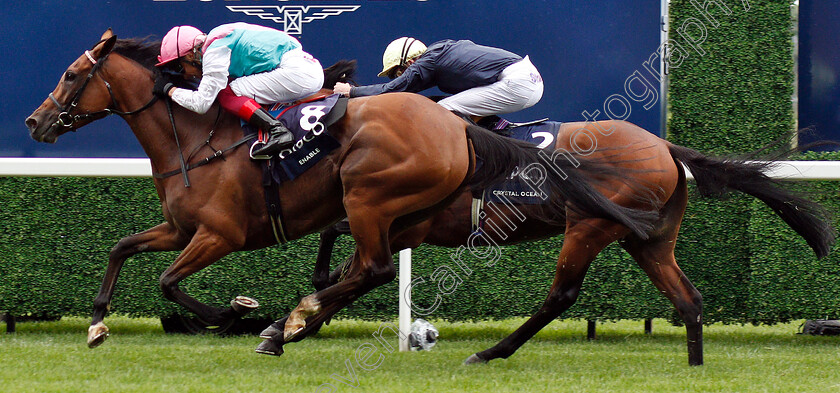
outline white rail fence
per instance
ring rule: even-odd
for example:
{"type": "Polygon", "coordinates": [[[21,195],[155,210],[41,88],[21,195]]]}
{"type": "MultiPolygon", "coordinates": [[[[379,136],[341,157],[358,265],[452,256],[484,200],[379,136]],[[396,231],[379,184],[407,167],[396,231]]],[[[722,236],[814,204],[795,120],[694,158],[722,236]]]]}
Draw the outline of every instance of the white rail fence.
{"type": "MultiPolygon", "coordinates": [[[[0,177],[16,176],[23,177],[151,177],[152,173],[149,159],[89,158],[8,158],[0,157],[0,177]]],[[[770,173],[771,177],[795,180],[840,180],[840,161],[780,161],[770,173]]],[[[407,337],[399,342],[400,351],[409,351],[407,336],[410,332],[411,316],[409,295],[406,290],[411,280],[411,249],[400,250],[399,267],[399,328],[407,337]]],[[[693,178],[687,170],[688,178],[693,178]]]]}

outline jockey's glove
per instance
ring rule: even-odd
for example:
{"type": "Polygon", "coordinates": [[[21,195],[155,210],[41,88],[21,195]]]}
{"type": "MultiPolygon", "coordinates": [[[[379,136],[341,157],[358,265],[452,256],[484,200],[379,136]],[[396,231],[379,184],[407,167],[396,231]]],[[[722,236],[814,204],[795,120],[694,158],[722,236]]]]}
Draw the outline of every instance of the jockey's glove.
{"type": "Polygon", "coordinates": [[[155,81],[153,92],[156,96],[163,98],[168,98],[168,94],[171,89],[175,87],[174,83],[171,82],[167,76],[161,75],[155,81]]]}

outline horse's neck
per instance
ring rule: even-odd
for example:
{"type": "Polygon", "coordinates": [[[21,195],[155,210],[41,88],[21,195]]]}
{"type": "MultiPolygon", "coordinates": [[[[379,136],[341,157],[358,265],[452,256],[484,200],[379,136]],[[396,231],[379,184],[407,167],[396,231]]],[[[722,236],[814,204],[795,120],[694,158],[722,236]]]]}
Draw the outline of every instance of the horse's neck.
{"type": "MultiPolygon", "coordinates": [[[[213,129],[219,107],[214,106],[205,115],[199,115],[182,108],[175,103],[171,103],[172,113],[177,128],[177,141],[172,125],[166,103],[160,99],[151,108],[137,114],[123,117],[132,130],[151,162],[154,172],[165,172],[179,167],[179,146],[185,156],[195,147],[207,139],[209,132],[213,129]]],[[[133,111],[145,105],[152,98],[153,76],[150,71],[127,59],[116,57],[110,61],[123,61],[118,67],[110,67],[104,78],[110,81],[123,80],[131,81],[120,85],[112,84],[114,97],[123,111],[133,111]]],[[[214,142],[222,144],[228,133],[217,133],[222,134],[214,138],[214,142]]]]}

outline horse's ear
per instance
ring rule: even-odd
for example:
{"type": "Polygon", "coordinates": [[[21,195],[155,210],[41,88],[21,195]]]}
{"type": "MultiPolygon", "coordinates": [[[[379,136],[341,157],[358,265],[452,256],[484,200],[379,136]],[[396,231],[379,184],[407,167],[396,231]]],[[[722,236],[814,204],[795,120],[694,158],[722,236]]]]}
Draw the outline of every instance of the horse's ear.
{"type": "Polygon", "coordinates": [[[104,41],[105,40],[110,38],[115,35],[114,34],[111,28],[109,27],[103,34],[100,39],[104,41]]]}
{"type": "Polygon", "coordinates": [[[111,35],[109,39],[108,37],[103,44],[100,50],[99,49],[98,57],[101,58],[105,56],[110,53],[114,46],[117,40],[117,36],[115,35],[111,35]]]}

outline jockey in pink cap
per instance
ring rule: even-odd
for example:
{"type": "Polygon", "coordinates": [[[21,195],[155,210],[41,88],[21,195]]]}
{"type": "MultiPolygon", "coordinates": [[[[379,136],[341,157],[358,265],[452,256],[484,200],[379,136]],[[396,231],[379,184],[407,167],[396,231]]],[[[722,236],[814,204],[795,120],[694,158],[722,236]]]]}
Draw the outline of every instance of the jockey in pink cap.
{"type": "Polygon", "coordinates": [[[302,50],[301,45],[296,39],[281,31],[263,26],[241,23],[232,23],[216,27],[206,35],[193,26],[177,26],[170,30],[162,40],[158,66],[172,67],[188,77],[201,78],[197,90],[177,88],[165,78],[159,78],[155,85],[155,94],[167,96],[180,105],[197,113],[206,113],[218,95],[222,108],[235,114],[254,126],[270,134],[270,139],[261,147],[252,151],[253,156],[271,156],[294,143],[291,132],[259,105],[281,102],[292,102],[309,96],[317,92],[323,85],[323,69],[318,61],[302,50]]]}

